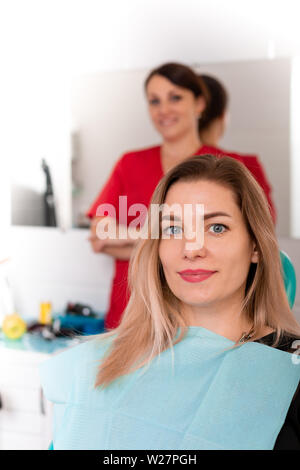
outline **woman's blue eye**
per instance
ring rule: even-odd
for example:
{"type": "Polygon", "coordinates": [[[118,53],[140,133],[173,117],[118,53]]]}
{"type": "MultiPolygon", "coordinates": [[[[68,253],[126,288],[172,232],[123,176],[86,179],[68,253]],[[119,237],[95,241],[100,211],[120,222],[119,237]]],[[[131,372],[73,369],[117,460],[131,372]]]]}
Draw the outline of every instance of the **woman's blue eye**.
{"type": "Polygon", "coordinates": [[[179,95],[173,95],[172,97],[171,95],[171,100],[174,101],[178,101],[182,99],[183,98],[179,95]]]}
{"type": "Polygon", "coordinates": [[[169,226],[171,227],[166,227],[163,231],[164,234],[171,235],[176,235],[180,234],[182,229],[180,228],[182,227],[176,226],[169,226]]]}
{"type": "Polygon", "coordinates": [[[224,224],[214,224],[210,226],[209,230],[211,231],[212,227],[213,229],[213,233],[217,234],[221,234],[225,232],[227,228],[224,224]]]}

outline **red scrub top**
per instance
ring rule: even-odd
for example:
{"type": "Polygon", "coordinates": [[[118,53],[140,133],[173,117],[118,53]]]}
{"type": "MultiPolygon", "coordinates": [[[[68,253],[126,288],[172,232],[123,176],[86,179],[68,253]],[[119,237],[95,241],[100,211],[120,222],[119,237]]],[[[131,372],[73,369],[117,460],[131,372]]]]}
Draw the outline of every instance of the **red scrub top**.
{"type": "MultiPolygon", "coordinates": [[[[132,204],[139,203],[143,204],[148,207],[155,188],[160,180],[163,176],[160,153],[160,146],[156,146],[151,148],[130,152],[125,154],[116,162],[109,178],[98,196],[87,213],[88,217],[92,218],[96,216],[97,208],[100,204],[107,203],[111,204],[115,207],[117,221],[119,221],[119,196],[127,195],[127,207],[129,208],[132,204]]],[[[118,326],[123,312],[128,302],[129,296],[127,280],[129,261],[115,259],[115,272],[110,299],[110,305],[105,320],[105,328],[112,329],[118,326]]],[[[217,155],[230,156],[244,163],[251,172],[263,189],[267,197],[274,222],[276,218],[275,208],[271,198],[271,187],[267,180],[265,173],[257,157],[248,155],[242,155],[225,151],[214,147],[202,146],[194,155],[212,154],[217,155]]],[[[127,225],[137,216],[128,216],[127,225]]]]}

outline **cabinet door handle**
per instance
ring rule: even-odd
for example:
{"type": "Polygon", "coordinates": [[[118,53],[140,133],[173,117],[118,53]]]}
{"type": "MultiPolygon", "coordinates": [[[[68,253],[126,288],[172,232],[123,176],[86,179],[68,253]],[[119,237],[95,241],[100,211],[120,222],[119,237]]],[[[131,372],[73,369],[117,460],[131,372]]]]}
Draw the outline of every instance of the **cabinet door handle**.
{"type": "Polygon", "coordinates": [[[1,394],[0,395],[0,411],[3,407],[3,404],[1,394]]]}
{"type": "Polygon", "coordinates": [[[42,388],[40,390],[40,411],[42,415],[45,415],[46,413],[45,411],[44,400],[42,388]]]}

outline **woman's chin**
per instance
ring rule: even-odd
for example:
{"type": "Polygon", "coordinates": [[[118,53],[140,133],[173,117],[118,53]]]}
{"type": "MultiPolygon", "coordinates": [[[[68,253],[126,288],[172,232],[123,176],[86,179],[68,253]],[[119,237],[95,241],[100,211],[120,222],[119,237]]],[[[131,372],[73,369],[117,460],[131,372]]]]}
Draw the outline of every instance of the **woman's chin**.
{"type": "Polygon", "coordinates": [[[213,304],[214,300],[212,297],[208,296],[201,296],[197,295],[199,296],[190,297],[186,298],[187,297],[181,297],[180,300],[183,304],[188,306],[197,308],[208,307],[213,304]]]}
{"type": "Polygon", "coordinates": [[[169,127],[171,128],[163,128],[157,129],[164,141],[173,141],[178,139],[179,137],[178,129],[177,131],[176,129],[169,127]]]}

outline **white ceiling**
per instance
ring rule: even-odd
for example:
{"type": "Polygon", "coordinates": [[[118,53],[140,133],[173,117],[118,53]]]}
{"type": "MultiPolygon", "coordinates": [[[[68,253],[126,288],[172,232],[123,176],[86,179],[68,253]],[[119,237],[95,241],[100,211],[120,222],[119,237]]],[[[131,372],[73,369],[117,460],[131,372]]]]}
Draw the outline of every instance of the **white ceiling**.
{"type": "Polygon", "coordinates": [[[20,67],[27,70],[56,69],[63,71],[93,71],[107,69],[147,68],[169,60],[181,61],[189,64],[277,57],[294,56],[300,53],[299,14],[300,0],[128,0],[2,0],[0,7],[0,43],[6,45],[3,55],[9,68],[21,70],[20,67]]]}

